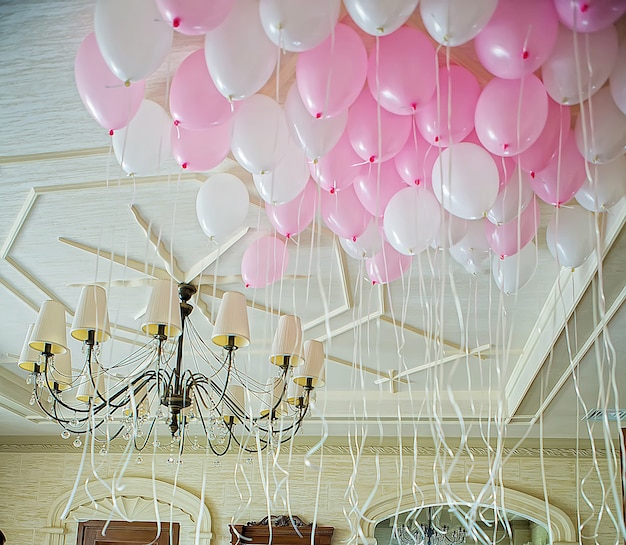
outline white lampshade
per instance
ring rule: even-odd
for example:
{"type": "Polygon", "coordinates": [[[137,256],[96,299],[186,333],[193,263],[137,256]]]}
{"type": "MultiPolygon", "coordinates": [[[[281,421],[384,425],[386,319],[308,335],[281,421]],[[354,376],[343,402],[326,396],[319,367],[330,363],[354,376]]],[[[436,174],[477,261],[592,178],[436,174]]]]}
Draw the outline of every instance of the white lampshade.
{"type": "Polygon", "coordinates": [[[324,386],[326,381],[325,374],[325,357],[323,345],[320,341],[312,340],[304,342],[305,364],[296,371],[292,380],[297,384],[303,386],[316,387],[320,387],[324,386]]]}
{"type": "MultiPolygon", "coordinates": [[[[227,391],[227,397],[241,412],[245,412],[245,391],[243,387],[239,385],[229,384],[227,391]]],[[[224,420],[236,424],[240,422],[240,418],[239,417],[228,403],[224,402],[222,412],[224,420]]]]}
{"type": "Polygon", "coordinates": [[[153,287],[146,313],[146,320],[142,326],[142,330],[148,335],[153,336],[159,335],[159,326],[163,326],[163,334],[167,337],[178,337],[182,331],[180,307],[177,284],[169,280],[159,280],[153,287]]]}
{"type": "Polygon", "coordinates": [[[96,403],[105,400],[105,380],[104,373],[100,366],[97,362],[91,362],[91,377],[90,375],[89,368],[85,368],[80,377],[80,382],[76,398],[78,401],[86,403],[95,398],[96,403]],[[95,391],[94,384],[96,385],[97,391],[95,391]]]}
{"type": "Polygon", "coordinates": [[[94,332],[95,336],[95,341],[99,343],[106,341],[111,338],[108,315],[106,291],[101,286],[95,285],[83,286],[81,293],[72,325],[70,330],[71,336],[80,341],[86,341],[89,337],[89,332],[94,332]]]}
{"type": "Polygon", "coordinates": [[[283,397],[284,388],[284,381],[279,377],[269,378],[266,384],[267,389],[263,399],[260,414],[264,416],[268,415],[272,409],[274,409],[274,413],[277,418],[287,413],[286,394],[283,397]],[[282,401],[278,404],[281,397],[283,396],[282,401]]]}
{"type": "Polygon", "coordinates": [[[246,300],[244,294],[237,292],[226,292],[222,299],[213,330],[212,339],[213,343],[222,347],[233,346],[237,348],[247,346],[250,342],[250,338],[246,300]]]}
{"type": "Polygon", "coordinates": [[[287,392],[287,397],[286,399],[287,403],[293,406],[300,407],[304,404],[305,392],[304,386],[300,385],[293,381],[290,381],[287,392]]]}
{"type": "Polygon", "coordinates": [[[281,367],[288,365],[294,367],[304,364],[302,349],[303,347],[303,333],[300,318],[292,315],[284,315],[280,317],[277,329],[272,344],[270,356],[270,362],[281,367]]]}
{"type": "Polygon", "coordinates": [[[18,366],[22,369],[31,373],[35,371],[35,367],[39,364],[39,371],[45,371],[45,362],[41,361],[40,360],[41,353],[38,351],[31,348],[29,344],[35,324],[31,323],[28,328],[26,336],[22,348],[18,361],[18,366]]]}
{"type": "Polygon", "coordinates": [[[30,347],[41,353],[60,354],[66,351],[67,343],[65,312],[64,306],[58,301],[48,300],[43,302],[33,329],[29,343],[30,347]]]}
{"type": "Polygon", "coordinates": [[[71,352],[68,348],[64,353],[54,356],[54,359],[48,370],[47,377],[48,384],[51,390],[61,391],[69,389],[72,385],[72,375],[71,352]]]}

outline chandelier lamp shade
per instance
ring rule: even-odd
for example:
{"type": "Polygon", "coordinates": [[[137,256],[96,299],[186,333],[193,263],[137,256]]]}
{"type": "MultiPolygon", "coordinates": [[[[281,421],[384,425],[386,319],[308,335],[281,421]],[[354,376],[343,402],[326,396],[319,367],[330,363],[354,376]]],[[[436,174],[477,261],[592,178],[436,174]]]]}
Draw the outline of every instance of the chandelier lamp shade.
{"type": "Polygon", "coordinates": [[[157,446],[160,427],[166,426],[173,441],[183,448],[187,428],[192,424],[206,437],[208,447],[217,455],[224,455],[234,442],[247,451],[256,451],[274,443],[288,441],[296,435],[309,411],[313,389],[325,384],[323,344],[317,341],[304,342],[301,321],[296,315],[280,316],[269,354],[269,370],[278,369],[278,374],[262,382],[236,366],[235,352],[250,345],[246,298],[239,292],[227,292],[223,295],[211,337],[216,350],[203,340],[190,319],[193,307],[190,301],[197,291],[193,285],[160,280],[154,285],[141,328],[150,339],[123,360],[109,363],[102,360],[101,344],[111,339],[105,289],[97,284],[83,287],[70,331],[71,337],[83,343],[84,360],[81,371],[73,376],[70,351],[67,347],[65,307],[56,301],[44,301],[35,324],[29,327],[18,363],[20,368],[30,373],[28,382],[34,386],[30,404],[38,404],[48,417],[63,428],[62,437],[86,434],[96,443],[106,444],[120,436],[141,450],[151,443],[157,446]]]}

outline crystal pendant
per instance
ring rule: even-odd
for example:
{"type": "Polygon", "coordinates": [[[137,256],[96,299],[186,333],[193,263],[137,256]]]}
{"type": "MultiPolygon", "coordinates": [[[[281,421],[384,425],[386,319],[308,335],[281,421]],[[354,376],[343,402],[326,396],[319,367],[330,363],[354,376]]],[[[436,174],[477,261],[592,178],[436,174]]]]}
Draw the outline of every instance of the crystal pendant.
{"type": "Polygon", "coordinates": [[[81,447],[82,446],[82,442],[80,438],[77,437],[73,442],[73,446],[77,448],[81,447]]]}
{"type": "Polygon", "coordinates": [[[62,434],[61,432],[61,437],[64,439],[69,439],[70,435],[71,435],[69,431],[67,430],[63,430],[62,434]]]}

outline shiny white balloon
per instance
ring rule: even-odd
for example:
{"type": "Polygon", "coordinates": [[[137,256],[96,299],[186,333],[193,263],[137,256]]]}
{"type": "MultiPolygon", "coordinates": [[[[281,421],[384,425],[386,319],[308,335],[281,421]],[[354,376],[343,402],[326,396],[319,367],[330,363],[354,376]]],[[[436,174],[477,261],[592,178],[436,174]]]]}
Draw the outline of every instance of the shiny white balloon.
{"type": "Polygon", "coordinates": [[[171,149],[170,138],[172,120],[161,106],[150,100],[143,100],[137,113],[125,128],[115,131],[112,138],[112,145],[117,160],[126,173],[137,175],[150,175],[157,174],[163,161],[169,158],[171,149]]]}
{"type": "Polygon", "coordinates": [[[530,174],[522,170],[517,167],[509,180],[499,192],[495,202],[487,214],[487,219],[494,224],[499,225],[510,221],[517,217],[529,204],[533,196],[533,190],[530,184],[530,174]]]}
{"type": "Polygon", "coordinates": [[[376,36],[382,36],[392,33],[405,23],[411,15],[417,6],[419,0],[344,0],[344,4],[350,16],[359,27],[369,34],[376,36]]]}
{"type": "Polygon", "coordinates": [[[243,225],[248,212],[249,202],[249,195],[245,185],[240,179],[230,173],[219,173],[207,179],[202,185],[197,195],[196,202],[196,212],[198,220],[203,231],[207,236],[219,242],[238,229],[243,225]]]}
{"type": "Polygon", "coordinates": [[[574,269],[580,266],[591,254],[595,246],[595,219],[592,213],[578,206],[555,208],[546,230],[546,239],[548,248],[560,266],[574,269]]]}
{"type": "Polygon", "coordinates": [[[381,250],[383,243],[383,239],[382,226],[378,219],[372,219],[365,230],[356,240],[340,238],[340,244],[346,253],[354,259],[363,260],[373,257],[381,250]]]}
{"type": "Polygon", "coordinates": [[[621,44],[621,45],[618,51],[617,58],[612,72],[610,76],[610,89],[613,100],[623,113],[626,115],[626,41],[621,44]]]}
{"type": "Polygon", "coordinates": [[[622,155],[617,159],[608,163],[600,164],[596,165],[590,164],[588,166],[590,178],[586,178],[582,186],[576,194],[575,198],[580,205],[584,208],[592,212],[603,212],[609,209],[623,198],[626,194],[626,156],[622,155]]]}
{"type": "Polygon", "coordinates": [[[530,242],[516,254],[503,258],[494,255],[492,258],[492,275],[497,286],[506,294],[512,294],[516,293],[527,284],[532,278],[537,267],[537,250],[534,243],[530,242]]]}
{"type": "Polygon", "coordinates": [[[122,82],[143,80],[158,68],[170,51],[173,38],[173,29],[162,18],[153,0],[98,0],[94,11],[94,29],[99,49],[109,68],[122,82]]]}
{"type": "Polygon", "coordinates": [[[478,34],[487,23],[495,11],[498,0],[422,0],[420,6],[421,18],[429,34],[439,43],[445,46],[457,46],[469,42],[478,34]]]}
{"type": "Polygon", "coordinates": [[[486,237],[485,218],[473,221],[467,221],[465,234],[459,242],[449,247],[449,253],[456,262],[463,266],[468,273],[476,275],[488,270],[490,265],[490,247],[489,242],[486,237]]]}

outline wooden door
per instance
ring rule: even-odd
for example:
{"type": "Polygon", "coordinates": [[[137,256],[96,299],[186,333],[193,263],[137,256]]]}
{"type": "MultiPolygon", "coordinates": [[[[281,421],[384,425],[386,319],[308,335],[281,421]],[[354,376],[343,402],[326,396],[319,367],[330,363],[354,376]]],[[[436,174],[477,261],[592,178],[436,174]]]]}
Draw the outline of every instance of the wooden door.
{"type": "Polygon", "coordinates": [[[179,545],[179,523],[161,523],[161,533],[158,540],[155,540],[157,533],[157,522],[134,522],[130,523],[115,521],[110,522],[107,528],[105,537],[101,534],[107,521],[93,520],[79,523],[77,545],[146,545],[152,543],[156,545],[179,545]],[[171,530],[171,542],[170,539],[170,528],[171,530]]]}

